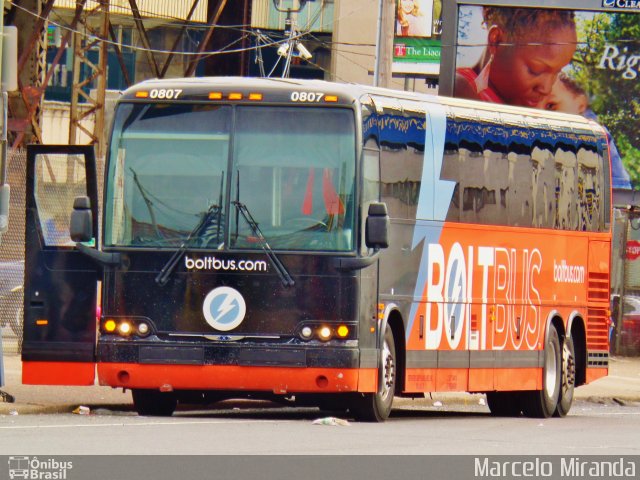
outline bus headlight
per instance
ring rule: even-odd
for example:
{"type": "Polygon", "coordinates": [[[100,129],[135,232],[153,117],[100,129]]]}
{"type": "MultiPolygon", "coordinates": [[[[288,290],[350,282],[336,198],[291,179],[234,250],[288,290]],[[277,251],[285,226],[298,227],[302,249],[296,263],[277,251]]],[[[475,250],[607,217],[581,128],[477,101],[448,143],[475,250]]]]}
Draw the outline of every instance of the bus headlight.
{"type": "Polygon", "coordinates": [[[138,334],[142,336],[145,336],[149,333],[150,329],[149,325],[147,323],[143,322],[139,324],[137,328],[138,334]]]}
{"type": "Polygon", "coordinates": [[[118,326],[118,331],[121,335],[126,336],[130,334],[132,330],[132,328],[131,324],[127,321],[122,321],[118,326]]]}
{"type": "Polygon", "coordinates": [[[148,319],[142,318],[107,318],[102,320],[101,328],[101,332],[107,334],[116,334],[125,337],[136,335],[141,337],[145,337],[151,334],[153,330],[152,324],[148,319]]]}
{"type": "Polygon", "coordinates": [[[332,333],[330,328],[326,326],[319,328],[318,334],[319,338],[324,341],[328,341],[331,337],[331,333],[332,333]]]}
{"type": "Polygon", "coordinates": [[[306,322],[298,327],[297,336],[305,341],[318,340],[325,342],[335,339],[340,340],[352,340],[357,338],[357,325],[354,323],[343,323],[335,324],[331,322],[316,321],[306,322]]]}

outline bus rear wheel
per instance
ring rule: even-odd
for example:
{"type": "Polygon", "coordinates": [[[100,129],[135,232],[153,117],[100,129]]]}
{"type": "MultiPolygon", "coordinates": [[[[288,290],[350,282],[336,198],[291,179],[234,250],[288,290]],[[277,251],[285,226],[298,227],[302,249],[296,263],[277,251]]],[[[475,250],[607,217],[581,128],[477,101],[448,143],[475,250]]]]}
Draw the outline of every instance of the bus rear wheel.
{"type": "Polygon", "coordinates": [[[564,340],[562,348],[562,367],[560,393],[557,406],[553,416],[562,417],[567,415],[571,407],[574,395],[576,371],[575,356],[575,349],[572,337],[567,335],[564,340]]]}
{"type": "Polygon", "coordinates": [[[553,415],[556,410],[560,396],[560,391],[562,375],[562,357],[559,337],[556,328],[551,325],[545,344],[544,354],[543,381],[542,389],[523,393],[523,412],[527,417],[542,418],[547,418],[553,415]]]}
{"type": "Polygon", "coordinates": [[[174,412],[177,406],[177,398],[174,392],[160,392],[159,390],[143,389],[132,389],[132,395],[135,411],[142,416],[171,416],[174,412]]]}
{"type": "Polygon", "coordinates": [[[376,393],[370,393],[358,394],[353,401],[350,409],[355,419],[359,421],[374,422],[381,422],[387,419],[390,414],[394,397],[397,371],[396,354],[393,334],[391,328],[387,326],[385,332],[383,346],[380,352],[379,363],[379,375],[378,388],[376,393]]]}

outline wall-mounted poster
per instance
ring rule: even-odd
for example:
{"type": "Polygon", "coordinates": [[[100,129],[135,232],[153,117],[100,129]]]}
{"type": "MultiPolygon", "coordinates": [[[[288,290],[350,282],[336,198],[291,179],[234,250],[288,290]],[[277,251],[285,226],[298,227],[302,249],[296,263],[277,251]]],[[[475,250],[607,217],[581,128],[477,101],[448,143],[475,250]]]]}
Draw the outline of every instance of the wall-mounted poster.
{"type": "Polygon", "coordinates": [[[442,24],[441,18],[442,0],[397,0],[396,11],[396,17],[394,33],[393,72],[397,73],[437,75],[439,71],[442,24]]]}

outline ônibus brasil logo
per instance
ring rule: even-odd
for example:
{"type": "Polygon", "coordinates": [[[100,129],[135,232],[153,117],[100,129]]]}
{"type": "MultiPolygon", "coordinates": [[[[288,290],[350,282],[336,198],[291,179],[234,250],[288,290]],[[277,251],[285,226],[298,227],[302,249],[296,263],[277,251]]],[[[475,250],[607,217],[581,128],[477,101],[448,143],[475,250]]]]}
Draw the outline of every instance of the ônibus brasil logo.
{"type": "Polygon", "coordinates": [[[246,314],[246,304],[241,294],[236,290],[230,287],[218,287],[207,294],[203,304],[203,313],[208,324],[217,330],[224,331],[229,331],[235,328],[241,324],[246,314]]]}
{"type": "Polygon", "coordinates": [[[10,456],[8,460],[9,476],[11,480],[19,478],[32,480],[67,480],[67,471],[72,469],[73,465],[71,461],[60,461],[52,458],[42,459],[38,459],[38,457],[20,456],[10,456]]]}

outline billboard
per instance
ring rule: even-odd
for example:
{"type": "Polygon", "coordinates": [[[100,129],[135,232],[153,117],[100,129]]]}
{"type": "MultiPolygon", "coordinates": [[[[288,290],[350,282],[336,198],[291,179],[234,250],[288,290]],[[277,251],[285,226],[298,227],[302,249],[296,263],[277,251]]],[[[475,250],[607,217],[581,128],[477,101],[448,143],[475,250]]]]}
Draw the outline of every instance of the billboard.
{"type": "Polygon", "coordinates": [[[396,0],[394,32],[392,69],[393,73],[418,74],[437,75],[439,72],[441,45],[440,39],[442,31],[441,13],[443,0],[396,0]]]}
{"type": "Polygon", "coordinates": [[[452,48],[443,55],[443,69],[448,71],[440,78],[440,92],[458,97],[579,114],[596,120],[609,130],[614,188],[630,189],[633,184],[640,185],[640,84],[638,78],[640,67],[640,9],[622,8],[615,3],[608,9],[605,0],[588,10],[589,0],[582,1],[572,9],[573,1],[562,1],[543,8],[512,6],[489,0],[482,5],[459,1],[454,13],[452,48]]]}

